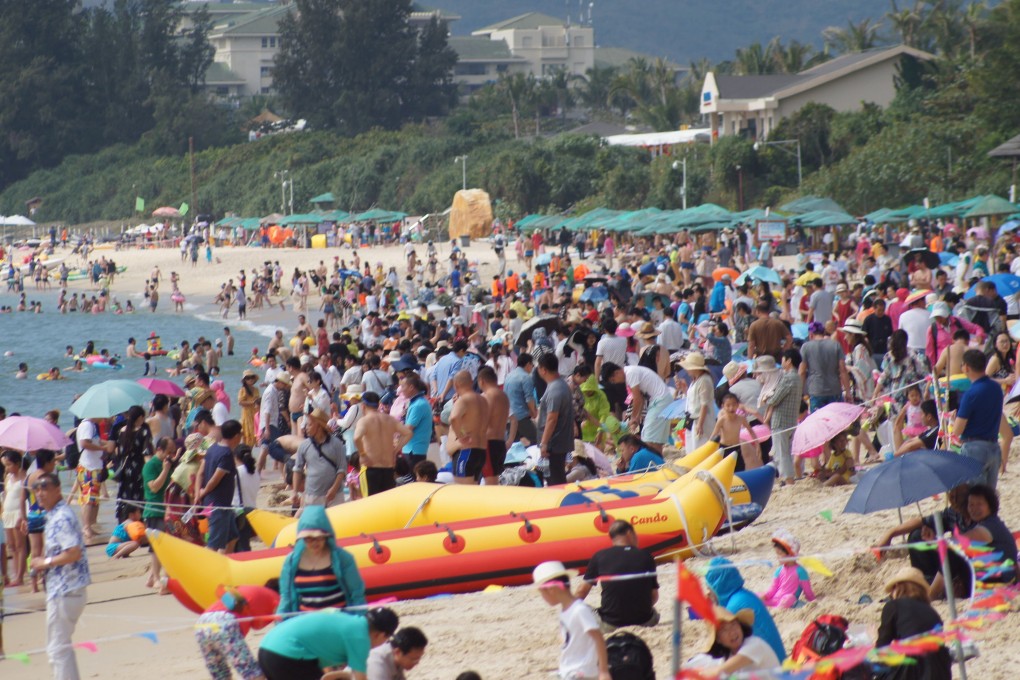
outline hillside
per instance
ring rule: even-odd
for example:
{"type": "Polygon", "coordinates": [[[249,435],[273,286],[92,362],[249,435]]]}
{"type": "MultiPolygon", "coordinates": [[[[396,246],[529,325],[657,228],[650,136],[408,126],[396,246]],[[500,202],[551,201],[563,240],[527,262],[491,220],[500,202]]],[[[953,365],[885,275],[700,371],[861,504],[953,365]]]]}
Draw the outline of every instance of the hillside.
{"type": "MultiPolygon", "coordinates": [[[[624,47],[656,56],[667,57],[683,64],[706,57],[714,61],[732,58],[736,49],[754,42],[766,42],[775,36],[821,46],[821,33],[824,28],[834,25],[844,26],[849,19],[857,21],[868,17],[879,18],[889,10],[889,0],[727,0],[723,3],[713,0],[598,0],[593,7],[592,13],[598,45],[624,47]]],[[[569,12],[573,21],[579,16],[579,3],[570,0],[431,0],[427,3],[458,14],[463,18],[450,26],[454,35],[465,35],[476,29],[533,10],[565,18],[569,12]]],[[[582,2],[586,14],[588,2],[582,2]]]]}

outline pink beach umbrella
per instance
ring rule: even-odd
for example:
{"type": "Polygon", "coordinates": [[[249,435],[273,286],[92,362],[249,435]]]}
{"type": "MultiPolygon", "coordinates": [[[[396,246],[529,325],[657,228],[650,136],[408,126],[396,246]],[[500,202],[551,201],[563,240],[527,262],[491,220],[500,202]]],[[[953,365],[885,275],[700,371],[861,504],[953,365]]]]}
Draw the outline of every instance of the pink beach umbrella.
{"type": "Polygon", "coordinates": [[[795,430],[792,442],[792,453],[796,456],[803,455],[827,443],[836,435],[850,427],[865,411],[863,407],[843,402],[835,402],[827,405],[809,415],[795,430]]]}
{"type": "Polygon", "coordinates": [[[56,426],[43,419],[27,416],[12,416],[0,421],[0,447],[26,452],[44,449],[59,451],[71,443],[70,439],[56,426]]]}
{"type": "Polygon", "coordinates": [[[182,387],[171,381],[163,379],[153,378],[140,378],[136,382],[150,391],[154,394],[162,394],[171,397],[184,397],[186,394],[182,387]]]}

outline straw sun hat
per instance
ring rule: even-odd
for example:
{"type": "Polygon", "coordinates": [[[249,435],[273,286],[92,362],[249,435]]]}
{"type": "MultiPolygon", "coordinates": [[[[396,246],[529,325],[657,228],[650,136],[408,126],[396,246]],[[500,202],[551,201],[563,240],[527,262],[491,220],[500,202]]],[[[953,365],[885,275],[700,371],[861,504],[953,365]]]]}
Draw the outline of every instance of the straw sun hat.
{"type": "Polygon", "coordinates": [[[923,573],[918,569],[914,567],[904,567],[897,572],[885,585],[885,589],[887,593],[891,593],[897,584],[904,583],[912,583],[918,586],[927,592],[929,585],[925,579],[923,573]]]}
{"type": "Polygon", "coordinates": [[[685,370],[689,371],[694,370],[706,371],[707,369],[705,362],[705,358],[703,354],[699,352],[691,352],[681,363],[681,367],[685,370]]]}

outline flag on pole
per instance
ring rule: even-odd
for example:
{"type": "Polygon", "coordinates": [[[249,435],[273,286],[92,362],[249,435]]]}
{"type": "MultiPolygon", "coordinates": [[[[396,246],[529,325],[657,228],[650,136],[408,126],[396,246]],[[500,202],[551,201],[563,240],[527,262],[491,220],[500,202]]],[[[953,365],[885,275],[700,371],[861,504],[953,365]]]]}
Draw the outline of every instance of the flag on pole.
{"type": "Polygon", "coordinates": [[[679,601],[688,603],[693,611],[701,618],[709,622],[714,626],[718,623],[711,603],[704,593],[696,576],[690,573],[684,564],[680,563],[678,567],[678,580],[677,597],[679,601]]]}
{"type": "Polygon", "coordinates": [[[145,208],[145,200],[141,197],[136,197],[135,204],[135,210],[138,212],[144,212],[145,208]]]}
{"type": "Polygon", "coordinates": [[[179,212],[182,217],[183,216],[187,214],[189,209],[189,207],[188,203],[184,202],[180,205],[179,212]]]}

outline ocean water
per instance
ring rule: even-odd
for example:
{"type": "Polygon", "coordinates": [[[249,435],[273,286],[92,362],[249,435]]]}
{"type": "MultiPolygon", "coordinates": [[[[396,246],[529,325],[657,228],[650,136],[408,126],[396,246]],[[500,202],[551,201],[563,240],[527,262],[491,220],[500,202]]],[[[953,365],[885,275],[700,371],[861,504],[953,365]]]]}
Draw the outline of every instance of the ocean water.
{"type": "MultiPolygon", "coordinates": [[[[111,379],[137,379],[143,377],[144,359],[123,359],[129,337],[135,337],[139,351],[144,351],[145,341],[153,330],[160,336],[164,349],[170,349],[185,340],[192,344],[201,336],[214,342],[223,336],[223,326],[229,326],[235,338],[235,357],[224,356],[220,362],[221,378],[231,401],[231,414],[240,415],[236,400],[241,374],[254,346],[263,351],[275,326],[257,322],[238,323],[236,317],[228,321],[218,319],[214,309],[188,305],[186,313],[176,314],[170,310],[153,314],[146,310],[124,315],[71,313],[61,314],[55,310],[57,294],[27,291],[29,300],[43,301],[43,314],[20,312],[0,315],[0,403],[10,415],[16,413],[40,417],[51,408],[61,411],[60,426],[67,429],[73,425],[73,417],[68,410],[76,395],[84,393],[91,385],[111,379]],[[73,360],[65,357],[67,344],[73,346],[76,352],[82,350],[89,340],[94,341],[97,352],[105,347],[113,355],[120,355],[124,368],[120,370],[93,369],[80,373],[64,371],[73,365],[73,360]],[[58,381],[37,381],[36,375],[58,367],[66,379],[58,381]],[[21,362],[29,365],[29,378],[22,380],[14,379],[21,362]]],[[[156,357],[157,377],[172,379],[183,385],[181,378],[170,378],[164,369],[173,367],[174,362],[166,357],[156,357]]],[[[0,295],[0,305],[17,306],[16,295],[0,295]]]]}

